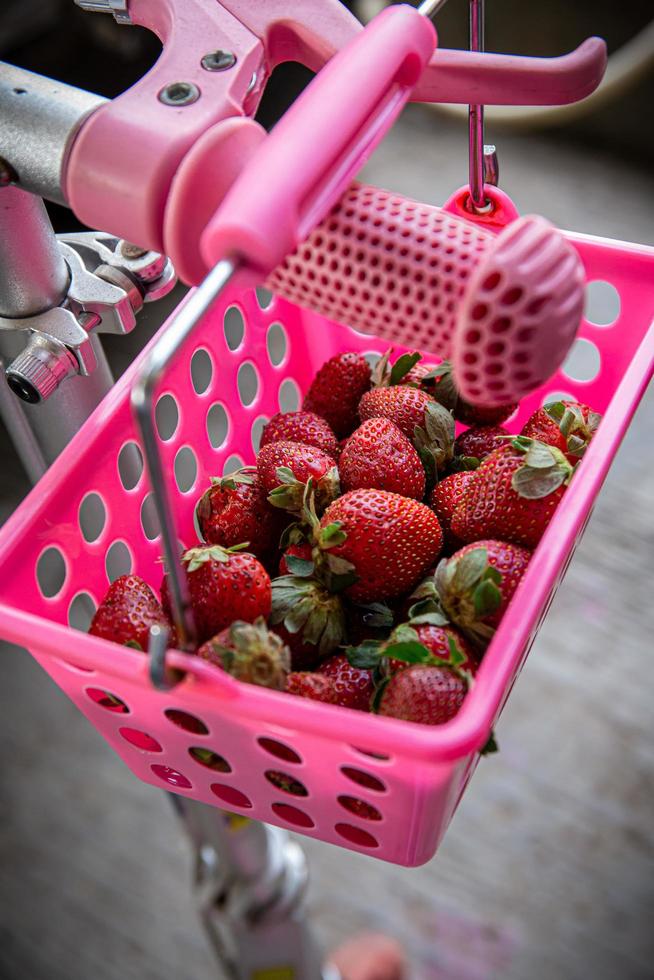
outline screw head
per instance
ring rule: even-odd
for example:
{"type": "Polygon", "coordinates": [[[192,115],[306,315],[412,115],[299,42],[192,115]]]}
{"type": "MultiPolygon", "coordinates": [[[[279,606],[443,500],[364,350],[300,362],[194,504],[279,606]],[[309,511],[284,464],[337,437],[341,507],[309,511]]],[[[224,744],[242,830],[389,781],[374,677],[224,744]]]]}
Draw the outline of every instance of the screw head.
{"type": "Polygon", "coordinates": [[[192,104],[198,100],[200,96],[200,90],[195,84],[187,82],[173,82],[164,87],[158,94],[159,101],[166,105],[176,107],[181,107],[192,104]]]}
{"type": "Polygon", "coordinates": [[[119,244],[119,252],[124,258],[131,259],[136,259],[141,257],[147,253],[148,249],[142,247],[129,242],[125,240],[121,240],[119,244]]]}
{"type": "Polygon", "coordinates": [[[218,49],[218,50],[205,54],[201,60],[201,67],[208,71],[217,72],[228,70],[236,64],[237,58],[233,52],[218,49]]]}

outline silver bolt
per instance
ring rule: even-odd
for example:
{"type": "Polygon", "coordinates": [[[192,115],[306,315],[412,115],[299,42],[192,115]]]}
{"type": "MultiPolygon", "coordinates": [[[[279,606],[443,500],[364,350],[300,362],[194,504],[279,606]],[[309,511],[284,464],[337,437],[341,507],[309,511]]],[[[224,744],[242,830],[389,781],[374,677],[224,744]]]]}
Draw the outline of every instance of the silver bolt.
{"type": "Polygon", "coordinates": [[[35,336],[23,351],[6,369],[7,382],[12,391],[25,402],[35,404],[45,400],[54,392],[65,378],[78,373],[78,367],[74,357],[65,346],[44,337],[35,336]]]}
{"type": "Polygon", "coordinates": [[[201,67],[208,71],[217,72],[228,70],[236,64],[237,59],[233,52],[218,49],[216,51],[205,54],[201,61],[201,67]]]}
{"type": "Polygon", "coordinates": [[[175,82],[169,84],[159,91],[158,96],[159,101],[166,105],[176,107],[181,107],[189,105],[197,101],[200,96],[200,90],[195,84],[186,82],[175,82]]]}
{"type": "Polygon", "coordinates": [[[141,257],[146,254],[148,250],[125,240],[121,240],[119,247],[120,254],[127,259],[136,259],[141,257]]]}

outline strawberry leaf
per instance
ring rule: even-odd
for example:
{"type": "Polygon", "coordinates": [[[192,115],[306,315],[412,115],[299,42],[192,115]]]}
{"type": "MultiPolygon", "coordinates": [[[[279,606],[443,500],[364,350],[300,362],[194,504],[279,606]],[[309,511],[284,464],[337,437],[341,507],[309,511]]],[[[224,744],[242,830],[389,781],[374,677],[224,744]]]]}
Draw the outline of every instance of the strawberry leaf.
{"type": "Polygon", "coordinates": [[[384,650],[384,655],[390,658],[397,659],[410,664],[429,664],[434,662],[434,656],[425,646],[417,641],[404,641],[392,643],[386,646],[384,650]]]}
{"type": "Polygon", "coordinates": [[[449,621],[442,611],[435,610],[416,614],[412,611],[416,608],[412,606],[409,612],[409,621],[412,626],[422,625],[443,626],[447,625],[449,621]]]}
{"type": "Polygon", "coordinates": [[[313,560],[304,559],[298,556],[292,555],[285,555],[285,562],[290,574],[294,576],[303,577],[309,577],[314,571],[315,568],[313,560]]]}
{"type": "Polygon", "coordinates": [[[546,469],[552,466],[555,462],[554,455],[550,446],[537,440],[533,440],[526,453],[524,464],[534,469],[546,469]]]}
{"type": "Polygon", "coordinates": [[[373,602],[368,604],[353,604],[352,608],[357,612],[360,617],[362,622],[368,627],[374,629],[390,629],[393,624],[393,613],[389,606],[382,602],[373,602]]]}
{"type": "Polygon", "coordinates": [[[385,690],[391,678],[390,676],[382,679],[375,690],[371,702],[371,711],[374,713],[378,713],[385,690]]]}
{"type": "Polygon", "coordinates": [[[345,654],[351,666],[361,669],[373,669],[378,666],[383,655],[382,645],[378,641],[368,640],[357,646],[349,646],[345,648],[345,654]]]}
{"type": "Polygon", "coordinates": [[[407,352],[399,357],[391,369],[389,381],[390,385],[398,385],[409,371],[421,360],[421,354],[418,352],[407,352]]]}
{"type": "Polygon", "coordinates": [[[565,404],[560,400],[548,403],[543,406],[545,413],[554,421],[558,423],[562,420],[566,410],[565,404]]]}
{"type": "Polygon", "coordinates": [[[473,595],[474,612],[477,617],[482,618],[492,614],[498,610],[501,605],[502,599],[502,595],[496,584],[485,578],[474,590],[473,595]]]}
{"type": "Polygon", "coordinates": [[[546,469],[534,469],[528,466],[521,466],[513,475],[511,483],[513,489],[522,497],[526,499],[541,499],[556,491],[566,480],[566,473],[561,467],[554,465],[546,469]]]}
{"type": "Polygon", "coordinates": [[[143,652],[143,648],[138,641],[134,639],[130,639],[123,644],[124,646],[138,650],[138,651],[143,652]]]}
{"type": "Polygon", "coordinates": [[[484,574],[488,566],[488,553],[486,548],[479,547],[473,549],[461,557],[456,559],[454,563],[455,569],[451,582],[452,588],[459,594],[474,588],[484,574]]]}
{"type": "Polygon", "coordinates": [[[342,526],[341,522],[332,522],[320,530],[319,537],[319,546],[325,550],[341,545],[347,538],[346,533],[342,530],[342,526]]]}
{"type": "Polygon", "coordinates": [[[493,731],[492,730],[486,742],[480,751],[480,755],[484,756],[492,754],[499,752],[499,746],[497,742],[493,731]]]}
{"type": "Polygon", "coordinates": [[[454,637],[449,634],[447,638],[451,665],[457,667],[466,662],[466,655],[461,650],[454,637]]]}

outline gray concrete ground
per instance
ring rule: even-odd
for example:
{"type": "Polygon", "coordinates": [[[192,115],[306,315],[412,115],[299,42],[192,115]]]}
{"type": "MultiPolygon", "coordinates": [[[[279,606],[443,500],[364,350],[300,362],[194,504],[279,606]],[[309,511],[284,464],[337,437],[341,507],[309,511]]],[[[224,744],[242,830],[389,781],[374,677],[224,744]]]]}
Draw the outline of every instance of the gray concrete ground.
{"type": "MultiPolygon", "coordinates": [[[[410,952],[415,980],[644,980],[652,975],[654,948],[651,924],[654,873],[651,596],[654,478],[651,460],[654,398],[651,391],[643,402],[600,497],[592,519],[498,728],[501,755],[482,761],[436,860],[411,872],[312,841],[305,842],[312,868],[311,907],[321,938],[330,945],[362,927],[383,928],[402,939],[410,952]]],[[[0,791],[0,976],[5,980],[207,980],[216,973],[188,897],[189,855],[164,795],[138,782],[25,652],[5,648],[0,689],[0,749],[3,777],[0,791]]],[[[652,175],[636,165],[540,136],[513,138],[499,138],[503,185],[523,211],[541,212],[565,227],[637,241],[652,241],[652,175]]],[[[411,108],[367,168],[366,179],[435,203],[465,181],[466,135],[425,110],[411,108]]],[[[7,446],[1,509],[7,514],[27,489],[7,446]]]]}

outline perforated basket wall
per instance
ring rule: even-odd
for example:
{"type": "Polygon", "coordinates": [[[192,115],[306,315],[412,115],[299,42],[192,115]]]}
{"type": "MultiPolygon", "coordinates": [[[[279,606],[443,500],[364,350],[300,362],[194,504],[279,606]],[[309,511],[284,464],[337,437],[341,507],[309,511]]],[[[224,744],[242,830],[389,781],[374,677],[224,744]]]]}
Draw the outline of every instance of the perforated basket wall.
{"type": "MultiPolygon", "coordinates": [[[[654,355],[654,251],[576,236],[590,281],[603,280],[619,299],[619,311],[605,326],[585,320],[567,367],[525,402],[509,426],[515,430],[549,394],[563,392],[586,401],[606,415],[592,446],[563,501],[484,660],[475,685],[457,718],[438,728],[423,727],[320,704],[240,684],[208,665],[179,653],[169,653],[171,663],[188,671],[183,682],[166,694],[153,689],[148,681],[146,656],[84,634],[93,612],[112,578],[131,569],[158,587],[161,578],[160,551],[150,493],[129,404],[129,393],[139,362],[127,373],[4,528],[0,537],[0,636],[26,646],[138,777],[153,785],[407,866],[423,863],[433,855],[478,759],[477,753],[502,708],[592,508],[593,502],[652,370],[654,355]],[[578,380],[581,361],[586,380],[578,380]]],[[[280,408],[295,409],[317,368],[335,352],[351,349],[378,354],[385,344],[276,298],[266,307],[236,285],[199,328],[161,388],[158,418],[183,543],[194,542],[193,503],[210,476],[252,460],[262,423],[280,408]]]]}

